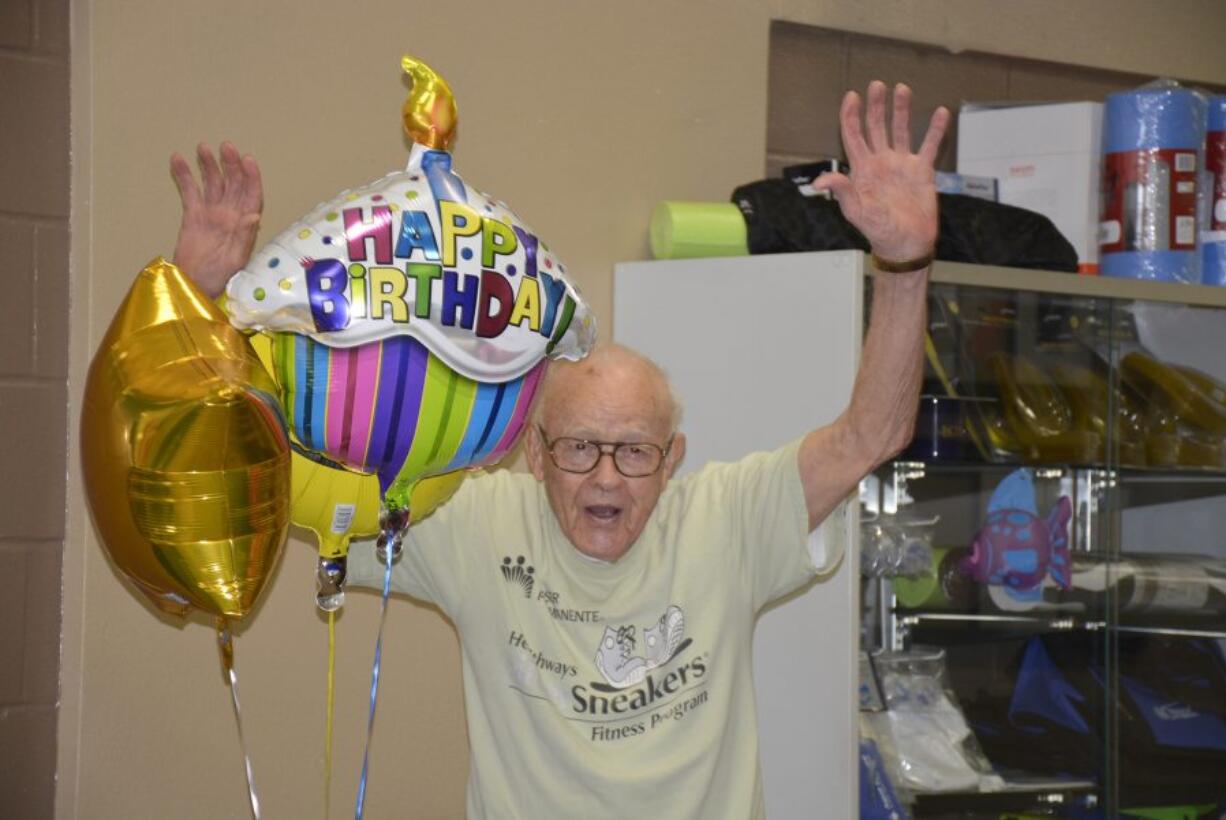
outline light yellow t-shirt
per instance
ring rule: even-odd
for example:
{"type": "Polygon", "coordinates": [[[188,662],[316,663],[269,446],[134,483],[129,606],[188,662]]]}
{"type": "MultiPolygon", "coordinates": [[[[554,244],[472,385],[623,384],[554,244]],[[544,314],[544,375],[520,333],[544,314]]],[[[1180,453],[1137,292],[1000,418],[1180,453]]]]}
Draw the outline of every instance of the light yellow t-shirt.
{"type": "MultiPolygon", "coordinates": [[[[469,820],[521,818],[525,820],[687,818],[744,820],[762,816],[763,803],[753,691],[751,639],[756,613],[767,603],[805,583],[818,572],[807,548],[807,514],[797,464],[798,441],[778,450],[751,455],[733,464],[713,464],[668,484],[637,543],[616,564],[597,564],[579,554],[561,532],[542,486],[530,475],[502,471],[467,480],[452,501],[412,529],[403,558],[393,571],[393,589],[438,604],[454,621],[460,633],[471,761],[467,798],[469,820]]],[[[350,583],[381,588],[383,571],[369,542],[354,545],[350,554],[350,583]]]]}

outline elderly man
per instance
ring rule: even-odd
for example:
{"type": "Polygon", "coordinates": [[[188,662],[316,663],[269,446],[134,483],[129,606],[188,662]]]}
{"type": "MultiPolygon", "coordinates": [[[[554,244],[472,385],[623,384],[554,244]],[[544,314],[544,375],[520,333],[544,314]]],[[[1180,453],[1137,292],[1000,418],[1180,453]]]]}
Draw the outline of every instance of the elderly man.
{"type": "MultiPolygon", "coordinates": [[[[826,174],[814,186],[833,191],[846,217],[870,240],[877,267],[871,320],[850,405],[837,420],[781,448],[670,480],[686,449],[676,401],[660,368],[627,348],[604,345],[582,362],[553,364],[526,444],[531,475],[500,471],[469,480],[449,503],[415,527],[392,581],[396,590],[438,604],[459,628],[472,763],[468,788],[469,818],[748,818],[764,814],[751,671],[751,637],[760,608],[833,566],[840,557],[810,549],[809,536],[866,473],[899,450],[911,435],[921,377],[926,288],[937,228],[933,162],[950,114],[938,108],[918,152],[909,147],[910,90],[897,85],[887,126],[887,88],[877,81],[869,86],[863,125],[860,97],[849,92],[841,108],[842,133],[852,175],[826,174]]],[[[225,143],[220,163],[201,145],[202,192],[182,156],[171,159],[185,207],[175,262],[215,296],[251,252],[260,209],[260,181],[256,164],[225,143]]],[[[369,545],[356,545],[350,557],[350,582],[380,587],[382,571],[369,545]]]]}

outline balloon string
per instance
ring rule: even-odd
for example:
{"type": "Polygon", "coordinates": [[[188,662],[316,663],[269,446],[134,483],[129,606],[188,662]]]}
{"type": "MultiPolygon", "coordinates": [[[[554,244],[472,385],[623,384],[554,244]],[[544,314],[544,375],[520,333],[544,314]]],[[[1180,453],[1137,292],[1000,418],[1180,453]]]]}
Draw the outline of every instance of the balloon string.
{"type": "Polygon", "coordinates": [[[224,618],[218,618],[216,626],[223,668],[227,675],[240,745],[243,755],[250,807],[254,820],[260,820],[259,799],[254,785],[251,759],[243,731],[236,670],[234,665],[232,636],[224,618]]]}
{"type": "Polygon", "coordinates": [[[328,632],[329,640],[327,678],[325,747],[324,774],[325,820],[330,819],[330,789],[332,777],[333,757],[334,694],[334,679],[336,652],[335,611],[328,611],[328,632]]]}
{"type": "Polygon", "coordinates": [[[393,544],[389,542],[385,551],[386,559],[380,616],[372,673],[368,720],[368,729],[356,805],[355,820],[362,820],[368,776],[369,754],[373,731],[381,666],[381,657],[382,641],[389,597],[394,553],[393,544]]]}

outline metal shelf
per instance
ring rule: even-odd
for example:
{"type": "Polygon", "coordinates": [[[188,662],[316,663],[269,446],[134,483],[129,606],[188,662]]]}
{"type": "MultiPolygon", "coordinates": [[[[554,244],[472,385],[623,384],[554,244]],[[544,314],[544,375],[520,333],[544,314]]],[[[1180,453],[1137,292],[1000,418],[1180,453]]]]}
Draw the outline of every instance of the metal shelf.
{"type": "Polygon", "coordinates": [[[998,627],[1004,630],[1030,632],[1065,631],[1077,629],[1092,631],[1121,632],[1135,634],[1149,634],[1179,637],[1200,637],[1214,639],[1226,639],[1226,629],[1207,629],[1196,626],[1154,626],[1130,624],[1109,625],[1103,620],[1053,613],[1049,615],[1004,615],[969,613],[929,612],[910,610],[896,610],[894,614],[902,625],[910,628],[927,624],[943,627],[963,627],[980,629],[998,627]]]}
{"type": "Polygon", "coordinates": [[[1025,811],[1029,809],[1048,810],[1071,807],[1095,808],[1099,803],[1096,784],[1087,780],[1063,782],[1045,779],[1031,782],[1007,782],[1006,787],[1000,791],[920,793],[915,795],[914,815],[917,819],[925,817],[959,815],[965,812],[992,813],[1025,811]]]}
{"type": "Polygon", "coordinates": [[[1226,307],[1226,288],[1198,285],[1080,275],[1068,273],[937,261],[933,267],[931,282],[1016,291],[1025,291],[1078,296],[1087,298],[1161,302],[1207,307],[1226,307]]]}
{"type": "MultiPolygon", "coordinates": [[[[910,482],[920,482],[926,479],[982,484],[981,477],[987,476],[992,481],[997,481],[1006,474],[1023,467],[1032,469],[1038,478],[1085,478],[1091,485],[1102,488],[1114,487],[1120,492],[1119,507],[1125,509],[1226,495],[1226,471],[1194,469],[1136,468],[1130,467],[1109,469],[1102,465],[1087,465],[1052,463],[1042,464],[1016,462],[926,462],[900,459],[892,463],[893,477],[910,482]]],[[[889,474],[892,467],[886,466],[884,474],[889,474]]]]}
{"type": "Polygon", "coordinates": [[[913,627],[927,622],[955,626],[982,626],[1047,631],[1063,631],[1080,628],[1090,630],[1102,628],[1105,624],[1101,621],[1087,621],[1070,616],[1006,615],[943,612],[938,613],[904,610],[896,610],[895,615],[905,627],[913,627]]]}
{"type": "Polygon", "coordinates": [[[1217,470],[1190,468],[1138,467],[1109,467],[1103,464],[1043,463],[1018,461],[1002,462],[942,461],[928,461],[899,459],[891,462],[897,470],[912,472],[910,478],[919,478],[929,475],[979,475],[986,471],[1007,473],[1023,467],[1032,469],[1039,473],[1048,472],[1055,475],[1063,473],[1086,472],[1113,473],[1116,480],[1122,483],[1155,484],[1209,483],[1226,485],[1226,470],[1217,470]]]}

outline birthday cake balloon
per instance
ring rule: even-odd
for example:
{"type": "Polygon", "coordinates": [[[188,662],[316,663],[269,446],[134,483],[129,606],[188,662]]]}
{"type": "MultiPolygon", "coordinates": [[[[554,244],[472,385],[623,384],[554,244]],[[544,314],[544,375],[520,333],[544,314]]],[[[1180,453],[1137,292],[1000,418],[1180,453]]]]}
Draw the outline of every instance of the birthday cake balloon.
{"type": "Polygon", "coordinates": [[[296,454],[292,520],[320,534],[320,605],[332,609],[341,601],[349,539],[378,525],[379,547],[398,553],[404,529],[443,501],[463,478],[463,471],[495,464],[512,448],[524,430],[550,358],[581,359],[595,343],[595,320],[553,253],[505,204],[469,185],[453,171],[450,151],[457,123],[455,100],[447,83],[424,63],[406,55],[401,62],[413,85],[403,108],[403,128],[412,141],[407,168],[335,196],[292,224],[258,252],[227,284],[226,304],[233,326],[265,333],[264,357],[275,378],[296,454]]]}
{"type": "Polygon", "coordinates": [[[236,327],[301,334],[334,348],[348,348],[403,335],[417,339],[460,375],[483,382],[503,382],[525,375],[544,357],[580,359],[595,342],[595,320],[566,275],[565,267],[506,204],[472,187],[453,171],[449,149],[455,133],[456,105],[446,82],[421,62],[405,55],[401,65],[413,80],[413,89],[404,106],[404,129],[413,141],[407,167],[361,187],[342,192],[305,215],[260,250],[227,286],[227,308],[236,327]]]}

